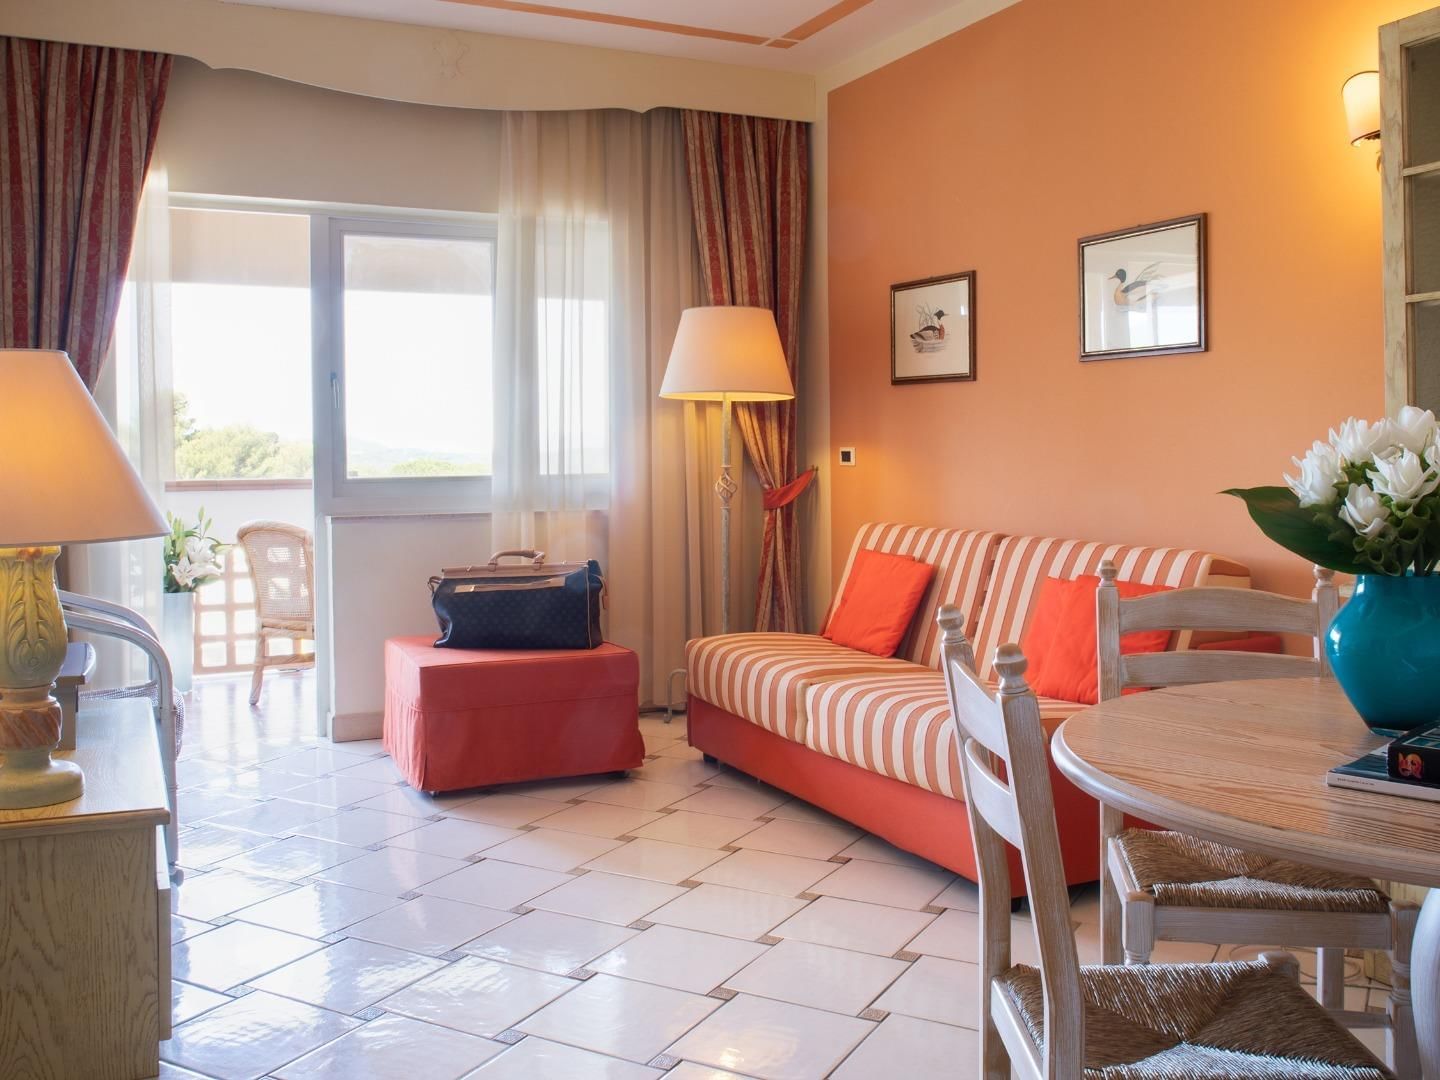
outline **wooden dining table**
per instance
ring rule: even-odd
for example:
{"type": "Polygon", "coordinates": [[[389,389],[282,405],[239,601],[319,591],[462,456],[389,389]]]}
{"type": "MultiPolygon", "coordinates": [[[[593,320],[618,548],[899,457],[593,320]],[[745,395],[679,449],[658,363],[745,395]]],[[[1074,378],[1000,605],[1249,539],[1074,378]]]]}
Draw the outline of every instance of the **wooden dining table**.
{"type": "MultiPolygon", "coordinates": [[[[1075,713],[1056,731],[1051,748],[1056,765],[1072,782],[1102,803],[1102,819],[1114,824],[1124,814],[1208,840],[1275,857],[1432,889],[1421,909],[1412,955],[1411,984],[1424,1080],[1440,1080],[1440,803],[1327,786],[1326,774],[1333,766],[1356,759],[1384,742],[1368,730],[1333,679],[1301,678],[1210,683],[1131,694],[1075,713]]],[[[1102,882],[1102,935],[1107,963],[1119,958],[1118,900],[1108,882],[1102,882]]]]}

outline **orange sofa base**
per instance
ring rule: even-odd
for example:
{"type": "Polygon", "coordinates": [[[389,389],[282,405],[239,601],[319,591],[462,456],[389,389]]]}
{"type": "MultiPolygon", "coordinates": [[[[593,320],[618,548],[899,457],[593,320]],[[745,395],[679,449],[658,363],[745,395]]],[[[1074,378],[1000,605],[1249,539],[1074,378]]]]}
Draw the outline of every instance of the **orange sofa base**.
{"type": "MultiPolygon", "coordinates": [[[[869,771],[785,739],[690,694],[688,701],[689,744],[714,758],[807,801],[886,840],[975,882],[978,877],[966,808],[960,801],[869,771]]],[[[1050,765],[1062,854],[1068,884],[1082,884],[1099,879],[1099,806],[1050,765]]],[[[1010,851],[1012,892],[1017,898],[1027,892],[1017,853],[1010,851]]]]}
{"type": "Polygon", "coordinates": [[[391,638],[385,645],[386,690],[383,745],[408,783],[417,789],[434,792],[632,769],[643,764],[644,748],[638,722],[638,658],[630,650],[608,643],[593,650],[463,650],[434,648],[430,637],[391,638]]]}

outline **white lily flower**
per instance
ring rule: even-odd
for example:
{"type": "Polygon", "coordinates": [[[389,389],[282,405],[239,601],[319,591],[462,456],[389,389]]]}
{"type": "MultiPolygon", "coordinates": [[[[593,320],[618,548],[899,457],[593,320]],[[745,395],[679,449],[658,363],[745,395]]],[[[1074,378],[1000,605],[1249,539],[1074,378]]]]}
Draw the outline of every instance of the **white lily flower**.
{"type": "Polygon", "coordinates": [[[211,542],[200,537],[191,537],[186,540],[184,545],[185,553],[193,562],[202,560],[210,554],[211,548],[211,542]]]}
{"type": "Polygon", "coordinates": [[[1335,486],[1344,479],[1340,457],[1335,448],[1328,444],[1316,441],[1304,459],[1291,458],[1300,473],[1297,478],[1286,474],[1284,478],[1287,484],[1297,496],[1302,507],[1333,505],[1339,496],[1335,486]]]}
{"type": "Polygon", "coordinates": [[[1413,405],[1405,405],[1399,411],[1394,419],[1389,422],[1390,436],[1394,443],[1418,455],[1425,451],[1436,435],[1437,431],[1437,423],[1434,413],[1428,409],[1423,410],[1413,405]]]}
{"type": "Polygon", "coordinates": [[[1329,434],[1330,442],[1346,462],[1363,465],[1373,460],[1377,453],[1382,453],[1395,439],[1388,419],[1372,422],[1351,417],[1343,421],[1338,431],[1332,428],[1329,434]]]}
{"type": "Polygon", "coordinates": [[[1370,487],[1363,483],[1350,486],[1338,515],[1360,535],[1366,538],[1373,538],[1384,533],[1389,527],[1389,509],[1370,487]]]}
{"type": "Polygon", "coordinates": [[[195,569],[189,558],[182,555],[172,566],[171,573],[176,582],[182,589],[190,590],[196,576],[195,569]]]}
{"type": "Polygon", "coordinates": [[[1440,487],[1440,469],[1425,464],[1418,454],[1407,448],[1392,457],[1376,459],[1368,473],[1376,493],[1390,497],[1395,502],[1412,503],[1426,496],[1440,487]]]}

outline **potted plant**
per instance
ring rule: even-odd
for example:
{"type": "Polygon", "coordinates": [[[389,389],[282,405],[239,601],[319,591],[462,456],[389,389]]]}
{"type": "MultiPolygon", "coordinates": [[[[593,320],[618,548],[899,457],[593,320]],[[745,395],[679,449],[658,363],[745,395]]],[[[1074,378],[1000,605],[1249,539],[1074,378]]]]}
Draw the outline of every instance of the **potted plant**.
{"type": "Polygon", "coordinates": [[[1270,539],[1317,565],[1357,576],[1353,598],[1341,608],[1325,635],[1325,650],[1339,683],[1368,726],[1383,732],[1405,731],[1440,722],[1440,427],[1431,411],[1405,405],[1395,417],[1372,422],[1350,418],[1295,462],[1298,476],[1285,475],[1286,486],[1227,490],[1245,501],[1252,519],[1270,539]]]}
{"type": "Polygon", "coordinates": [[[210,532],[213,524],[201,507],[193,524],[167,512],[166,517],[171,529],[164,541],[164,590],[162,620],[163,645],[170,660],[176,688],[184,693],[192,687],[195,638],[194,594],[197,589],[219,578],[223,570],[219,559],[226,548],[210,532]]]}

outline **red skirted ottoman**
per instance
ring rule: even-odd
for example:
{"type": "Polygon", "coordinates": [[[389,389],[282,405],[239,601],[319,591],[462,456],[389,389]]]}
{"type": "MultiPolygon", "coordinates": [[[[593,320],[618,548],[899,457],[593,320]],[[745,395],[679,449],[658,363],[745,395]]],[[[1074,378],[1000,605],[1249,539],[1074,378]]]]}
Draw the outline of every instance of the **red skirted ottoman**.
{"type": "Polygon", "coordinates": [[[386,694],[383,744],[407,782],[417,789],[435,792],[531,780],[623,770],[640,766],[645,753],[638,723],[638,659],[632,651],[608,642],[593,650],[462,650],[433,648],[433,637],[390,638],[385,645],[386,694]]]}

